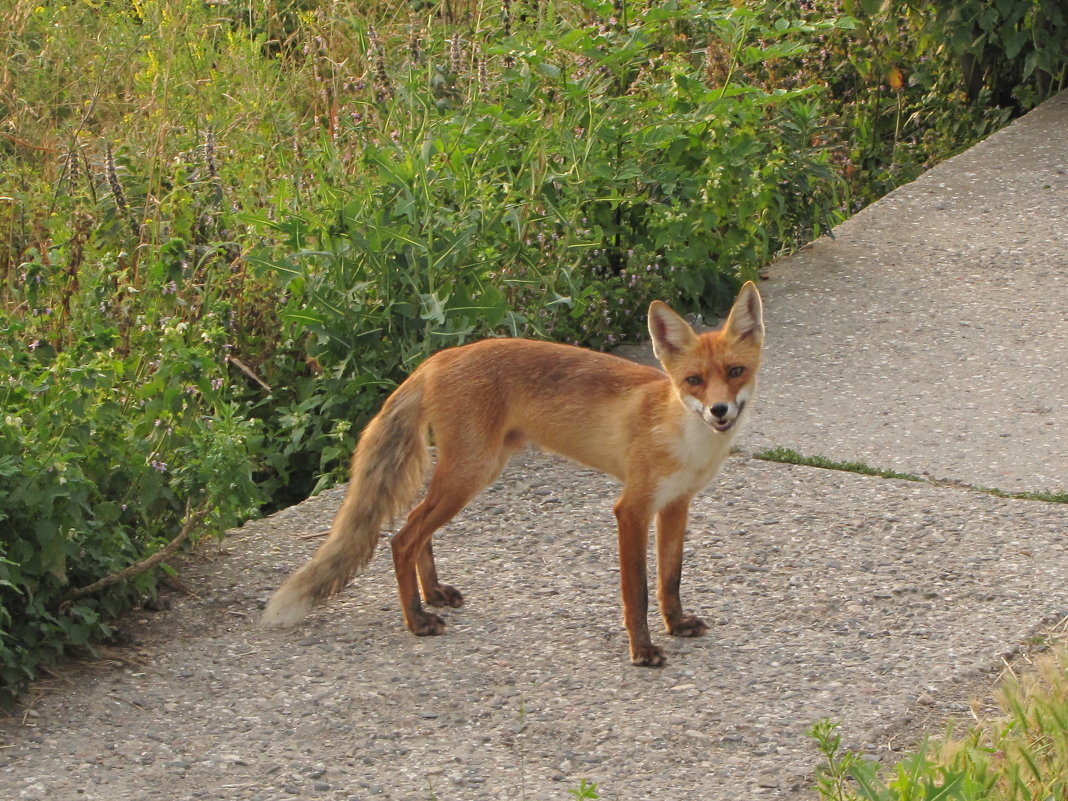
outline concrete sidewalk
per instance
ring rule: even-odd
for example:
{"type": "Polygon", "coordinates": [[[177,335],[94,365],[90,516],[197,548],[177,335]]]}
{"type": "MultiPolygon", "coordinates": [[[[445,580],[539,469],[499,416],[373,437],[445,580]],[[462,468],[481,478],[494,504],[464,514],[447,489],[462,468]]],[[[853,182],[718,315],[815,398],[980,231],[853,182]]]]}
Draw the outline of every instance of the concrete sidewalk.
{"type": "Polygon", "coordinates": [[[402,627],[387,547],[351,586],[294,632],[272,633],[254,625],[266,597],[314,550],[341,497],[337,490],[230,533],[224,549],[201,548],[181,572],[190,592],[174,594],[169,611],[131,615],[124,625],[135,643],[121,669],[77,672],[0,728],[0,797],[43,801],[223,799],[563,799],[586,778],[597,783],[602,799],[808,799],[818,753],[804,732],[820,717],[839,721],[847,744],[892,761],[886,747],[910,748],[920,727],[939,733],[947,713],[968,722],[968,693],[987,694],[1002,657],[1068,614],[1068,505],[991,496],[967,484],[1017,491],[1068,491],[1068,94],[1063,94],[978,146],[880,201],[801,253],[774,265],[764,286],[769,343],[761,400],[739,443],[748,452],[777,448],[957,481],[967,486],[912,482],[735,457],[692,507],[682,589],[683,602],[712,625],[703,639],[655,637],[670,659],[659,671],[630,667],[620,617],[611,478],[528,452],[435,538],[442,578],[464,590],[467,606],[449,611],[445,637],[414,638],[402,627]]]}
{"type": "Polygon", "coordinates": [[[822,239],[774,265],[762,289],[767,309],[768,342],[760,404],[743,438],[746,449],[785,447],[798,452],[1012,491],[1068,492],[1068,91],[964,153],[940,165],[861,212],[822,239]]]}
{"type": "Polygon", "coordinates": [[[440,575],[465,592],[466,606],[445,612],[450,627],[442,637],[416,638],[402,628],[388,548],[381,548],[369,569],[294,632],[274,633],[254,625],[259,608],[285,575],[309,556],[341,499],[338,489],[232,533],[220,553],[209,547],[181,571],[188,594],[173,594],[168,612],[133,615],[124,627],[136,645],[122,670],[85,670],[35,704],[29,726],[0,725],[0,797],[30,801],[89,801],[93,799],[276,801],[283,798],[485,801],[489,799],[567,799],[583,779],[597,783],[601,799],[735,801],[816,799],[810,788],[818,754],[806,731],[818,719],[839,721],[847,746],[893,761],[886,747],[913,748],[923,727],[940,734],[947,714],[967,723],[969,693],[988,694],[993,668],[1041,624],[1068,613],[1068,548],[1061,505],[999,498],[969,490],[736,458],[692,507],[682,589],[683,603],[712,626],[705,638],[666,637],[652,611],[653,636],[669,656],[668,666],[654,670],[629,666],[620,609],[612,501],[619,487],[607,476],[529,451],[435,538],[440,575]]]}

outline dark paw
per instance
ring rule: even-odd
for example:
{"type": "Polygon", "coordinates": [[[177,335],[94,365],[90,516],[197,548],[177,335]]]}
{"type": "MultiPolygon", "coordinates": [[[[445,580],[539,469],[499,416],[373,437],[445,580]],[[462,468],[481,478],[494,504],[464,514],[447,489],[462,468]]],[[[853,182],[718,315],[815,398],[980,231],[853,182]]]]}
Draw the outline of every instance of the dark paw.
{"type": "Polygon", "coordinates": [[[631,658],[632,664],[639,666],[660,667],[664,665],[667,661],[660,648],[654,645],[645,645],[632,650],[631,658]]]}
{"type": "Polygon", "coordinates": [[[418,636],[430,636],[442,634],[445,630],[445,622],[443,618],[435,614],[424,612],[409,624],[409,628],[412,633],[418,636]]]}
{"type": "Polygon", "coordinates": [[[707,633],[709,627],[705,622],[695,615],[684,615],[678,621],[668,624],[668,631],[672,636],[687,637],[693,637],[702,636],[707,633]]]}
{"type": "Polygon", "coordinates": [[[464,603],[462,594],[455,588],[446,584],[439,584],[434,588],[425,594],[425,601],[427,605],[438,607],[460,608],[464,603]]]}

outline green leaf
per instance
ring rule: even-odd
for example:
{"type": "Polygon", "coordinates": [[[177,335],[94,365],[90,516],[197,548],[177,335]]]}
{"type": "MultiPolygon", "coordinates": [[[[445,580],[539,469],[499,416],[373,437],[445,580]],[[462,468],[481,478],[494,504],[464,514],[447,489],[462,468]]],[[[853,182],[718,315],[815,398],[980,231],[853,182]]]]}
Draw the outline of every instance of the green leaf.
{"type": "Polygon", "coordinates": [[[1015,59],[1021,51],[1024,45],[1028,42],[1030,35],[1027,30],[1017,30],[1007,36],[1003,36],[1003,43],[1005,55],[1010,60],[1015,59]]]}
{"type": "Polygon", "coordinates": [[[97,521],[106,524],[113,523],[118,520],[121,514],[121,509],[118,503],[111,501],[103,501],[96,504],[94,508],[94,515],[97,521]]]}
{"type": "Polygon", "coordinates": [[[437,293],[419,294],[422,305],[420,315],[422,319],[437,326],[445,325],[445,310],[444,305],[447,300],[439,297],[437,293]]]}
{"type": "Polygon", "coordinates": [[[561,75],[561,71],[559,67],[547,62],[543,61],[537,64],[536,71],[541,75],[555,81],[559,79],[561,75]]]}
{"type": "Polygon", "coordinates": [[[305,308],[299,310],[282,312],[281,317],[286,321],[299,323],[308,326],[322,325],[327,322],[327,318],[324,314],[305,308]]]}

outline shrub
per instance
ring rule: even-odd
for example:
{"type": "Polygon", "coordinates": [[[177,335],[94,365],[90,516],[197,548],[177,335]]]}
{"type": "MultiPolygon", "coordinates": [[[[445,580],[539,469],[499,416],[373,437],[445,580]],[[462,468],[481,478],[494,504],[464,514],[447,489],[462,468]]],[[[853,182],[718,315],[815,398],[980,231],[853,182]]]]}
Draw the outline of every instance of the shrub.
{"type": "MultiPolygon", "coordinates": [[[[101,317],[78,340],[70,335],[69,324],[87,314],[83,302],[106,288],[89,282],[64,296],[62,308],[37,306],[49,287],[51,261],[70,258],[63,247],[23,265],[17,282],[9,284],[10,293],[32,311],[23,317],[5,316],[0,331],[0,557],[0,700],[8,700],[43,666],[72,646],[82,646],[109,634],[107,622],[137,598],[154,590],[157,573],[150,571],[81,598],[72,592],[140,561],[176,535],[190,512],[200,511],[204,530],[221,531],[252,513],[262,498],[252,482],[253,454],[259,442],[258,430],[226,396],[223,329],[212,313],[193,323],[163,313],[176,296],[166,294],[169,276],[156,264],[157,284],[141,286],[158,294],[157,306],[142,306],[135,318],[123,302],[109,302],[113,323],[101,317]]],[[[134,289],[127,285],[116,297],[127,298],[134,289]]]]}
{"type": "Polygon", "coordinates": [[[220,397],[215,361],[173,328],[163,333],[158,366],[137,357],[125,358],[109,353],[53,352],[50,345],[34,340],[29,351],[11,327],[1,331],[0,374],[7,377],[0,388],[4,416],[0,430],[0,683],[7,698],[68,645],[81,646],[110,633],[106,622],[139,596],[154,591],[155,575],[149,572],[94,595],[72,600],[72,591],[135,563],[176,535],[190,510],[203,510],[206,529],[220,531],[251,513],[260,497],[251,483],[251,450],[256,444],[256,430],[220,397]]]}
{"type": "Polygon", "coordinates": [[[946,43],[958,61],[962,88],[970,100],[976,101],[986,93],[996,105],[1026,110],[1052,94],[1065,88],[1068,77],[1068,8],[1059,0],[919,0],[912,0],[909,4],[918,14],[935,17],[921,45],[928,47],[946,43]]]}
{"type": "Polygon", "coordinates": [[[381,41],[371,26],[364,30],[376,80],[364,89],[362,112],[344,121],[304,164],[317,186],[301,213],[245,218],[287,241],[280,256],[264,250],[254,256],[274,272],[289,294],[282,317],[310,333],[307,349],[320,372],[286,408],[301,417],[299,451],[321,453],[318,469],[326,480],[337,478],[353,439],[352,419],[366,417],[390,388],[431,352],[474,336],[531,334],[602,347],[642,334],[647,304],[656,297],[691,307],[719,308],[777,252],[796,246],[831,224],[840,201],[827,147],[821,147],[819,105],[810,87],[772,91],[743,79],[744,69],[764,59],[796,56],[805,48],[795,40],[834,26],[782,18],[772,26],[752,10],[686,3],[640,12],[629,28],[613,22],[528,31],[529,48],[489,36],[470,53],[506,48],[503,68],[491,83],[483,57],[465,58],[456,41],[421,42],[421,63],[387,63],[385,52],[411,52],[381,41]],[[707,54],[693,55],[692,43],[712,41],[739,67],[733,79],[710,68],[707,54]],[[337,162],[360,179],[337,187],[337,162]]]}

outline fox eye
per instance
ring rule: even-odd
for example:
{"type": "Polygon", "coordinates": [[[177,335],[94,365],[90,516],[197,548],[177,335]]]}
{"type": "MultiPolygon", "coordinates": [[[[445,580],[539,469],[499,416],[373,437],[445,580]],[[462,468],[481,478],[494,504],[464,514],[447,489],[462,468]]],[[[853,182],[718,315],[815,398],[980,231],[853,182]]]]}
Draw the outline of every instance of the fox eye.
{"type": "Polygon", "coordinates": [[[697,375],[691,375],[686,378],[687,383],[692,386],[697,386],[703,383],[702,378],[697,375]]]}
{"type": "Polygon", "coordinates": [[[728,369],[727,374],[728,378],[736,378],[742,375],[745,371],[745,366],[733,366],[728,369]]]}

